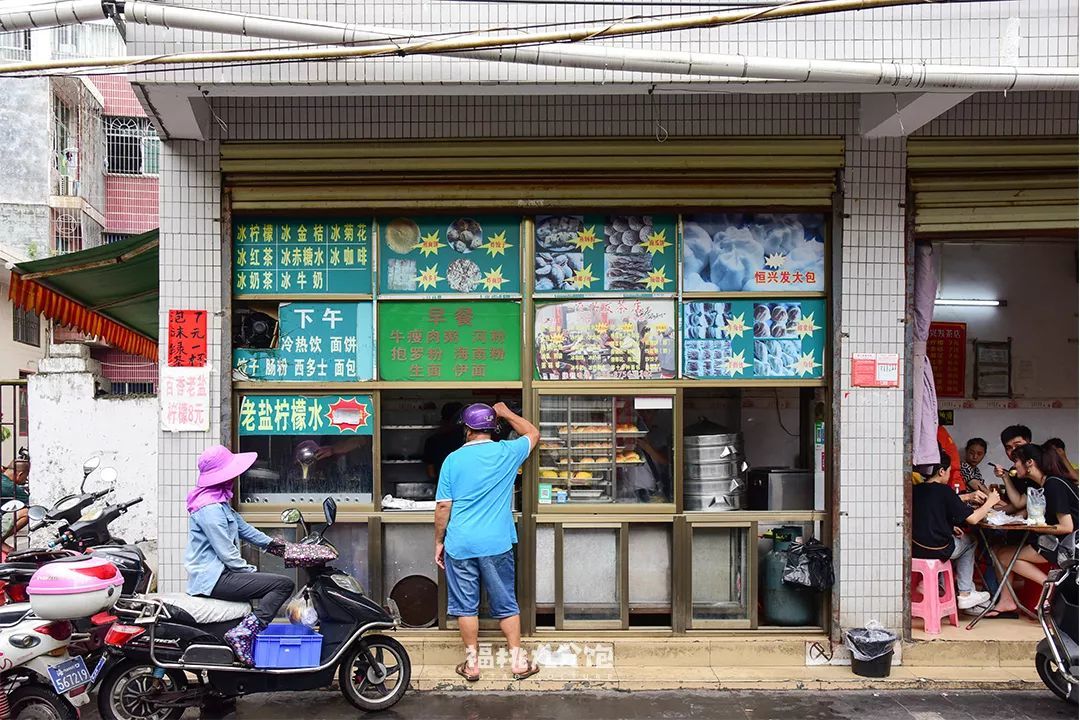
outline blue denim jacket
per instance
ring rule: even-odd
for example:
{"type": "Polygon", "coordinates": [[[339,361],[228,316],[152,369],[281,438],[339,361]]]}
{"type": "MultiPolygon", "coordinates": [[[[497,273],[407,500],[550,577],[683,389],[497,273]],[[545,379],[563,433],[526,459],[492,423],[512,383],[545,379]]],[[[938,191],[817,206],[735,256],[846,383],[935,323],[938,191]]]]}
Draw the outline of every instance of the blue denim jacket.
{"type": "Polygon", "coordinates": [[[223,503],[215,503],[199,509],[189,515],[189,539],[185,562],[188,573],[187,592],[192,595],[209,596],[223,572],[253,572],[257,569],[243,559],[238,546],[239,538],[264,549],[272,539],[250,525],[229,506],[223,503]]]}

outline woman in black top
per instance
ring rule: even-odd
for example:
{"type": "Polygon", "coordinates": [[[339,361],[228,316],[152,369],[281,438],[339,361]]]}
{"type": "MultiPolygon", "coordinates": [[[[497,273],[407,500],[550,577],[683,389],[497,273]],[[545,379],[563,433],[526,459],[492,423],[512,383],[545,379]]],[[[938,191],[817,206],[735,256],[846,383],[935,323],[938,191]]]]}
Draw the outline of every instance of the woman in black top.
{"type": "MultiPolygon", "coordinates": [[[[1021,549],[1013,571],[1021,576],[1041,584],[1046,580],[1046,573],[1043,568],[1049,564],[1056,553],[1041,554],[1038,534],[1054,536],[1063,547],[1071,552],[1075,551],[1074,534],[1078,527],[1078,498],[1076,486],[1066,479],[1057,454],[1045,451],[1037,445],[1028,444],[1017,447],[1013,452],[1014,465],[1019,479],[1026,480],[1030,486],[1042,487],[1046,501],[1046,516],[1047,529],[1033,530],[1034,539],[1021,549]]],[[[1009,593],[1003,593],[996,609],[1000,612],[1011,612],[1017,609],[1009,593]]],[[[1006,567],[1016,550],[1016,546],[997,548],[998,560],[1006,567]]]]}

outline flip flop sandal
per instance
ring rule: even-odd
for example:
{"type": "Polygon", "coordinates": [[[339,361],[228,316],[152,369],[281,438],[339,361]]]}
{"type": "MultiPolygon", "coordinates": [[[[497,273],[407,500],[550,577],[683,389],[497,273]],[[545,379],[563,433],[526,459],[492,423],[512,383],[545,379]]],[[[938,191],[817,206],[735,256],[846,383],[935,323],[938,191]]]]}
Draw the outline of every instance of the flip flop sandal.
{"type": "Polygon", "coordinates": [[[1019,619],[1019,613],[1015,611],[1011,611],[1001,612],[994,610],[986,614],[983,619],[1019,619]]]}
{"type": "Polygon", "coordinates": [[[520,673],[513,673],[513,679],[518,681],[526,679],[540,672],[540,666],[536,665],[532,665],[527,671],[520,673]]]}
{"type": "Polygon", "coordinates": [[[466,672],[467,665],[464,661],[455,667],[455,672],[469,682],[477,682],[480,678],[480,674],[470,675],[466,672]]]}

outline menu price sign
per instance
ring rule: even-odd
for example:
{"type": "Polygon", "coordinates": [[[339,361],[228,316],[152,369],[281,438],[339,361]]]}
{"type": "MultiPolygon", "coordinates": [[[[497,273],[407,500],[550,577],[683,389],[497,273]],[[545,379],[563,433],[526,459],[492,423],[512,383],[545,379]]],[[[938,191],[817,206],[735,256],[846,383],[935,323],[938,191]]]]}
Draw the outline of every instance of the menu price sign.
{"type": "Polygon", "coordinates": [[[534,257],[535,289],[536,293],[673,293],[676,289],[676,220],[674,216],[656,215],[560,215],[535,217],[535,253],[534,257]]]}
{"type": "Polygon", "coordinates": [[[825,301],[818,299],[720,300],[692,302],[683,304],[683,375],[695,379],[817,379],[823,377],[825,344],[825,301]]]}
{"type": "Polygon", "coordinates": [[[240,436],[295,435],[372,435],[374,420],[372,399],[369,395],[341,396],[270,395],[243,395],[240,400],[238,427],[240,436]]]}
{"type": "Polygon", "coordinates": [[[816,292],[825,291],[825,218],[819,214],[776,214],[724,213],[688,215],[683,217],[683,290],[689,292],[772,292],[783,291],[816,292]]]}
{"type": "Polygon", "coordinates": [[[892,387],[899,387],[899,354],[852,353],[851,361],[851,384],[855,387],[879,388],[892,387]]]}
{"type": "Polygon", "coordinates": [[[162,367],[159,388],[161,429],[173,432],[204,432],[210,430],[210,406],[209,399],[210,369],[206,367],[162,367]]]}
{"type": "Polygon", "coordinates": [[[379,221],[380,259],[379,291],[383,294],[478,294],[492,296],[520,294],[520,219],[512,216],[489,216],[465,217],[445,216],[441,217],[401,217],[379,221]]]}
{"type": "Polygon", "coordinates": [[[402,302],[380,302],[378,341],[380,378],[387,381],[475,382],[520,380],[521,371],[521,304],[516,302],[402,302]]]}
{"type": "Polygon", "coordinates": [[[932,367],[935,385],[938,397],[964,397],[966,393],[966,323],[942,322],[932,322],[930,326],[926,351],[932,367]]]}
{"type": "Polygon", "coordinates": [[[277,346],[269,349],[238,348],[233,352],[234,368],[249,380],[278,381],[311,381],[318,382],[371,380],[374,376],[372,339],[373,335],[373,317],[372,302],[359,303],[282,303],[279,307],[279,326],[277,346]]]}
{"type": "Polygon", "coordinates": [[[258,218],[234,217],[233,236],[233,296],[265,295],[294,296],[337,294],[371,294],[371,220],[358,218],[309,219],[258,218]]]}
{"type": "Polygon", "coordinates": [[[207,365],[207,314],[205,310],[169,310],[168,315],[168,366],[173,367],[202,367],[207,365]]]}
{"type": "Polygon", "coordinates": [[[674,377],[676,347],[674,305],[670,300],[583,300],[540,305],[536,311],[535,324],[536,378],[543,380],[654,380],[674,377]]]}

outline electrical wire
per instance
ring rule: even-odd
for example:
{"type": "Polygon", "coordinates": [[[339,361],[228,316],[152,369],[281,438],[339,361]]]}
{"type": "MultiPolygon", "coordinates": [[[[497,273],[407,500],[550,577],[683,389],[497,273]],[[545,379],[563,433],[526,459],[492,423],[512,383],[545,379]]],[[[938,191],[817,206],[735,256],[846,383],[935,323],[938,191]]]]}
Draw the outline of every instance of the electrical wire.
{"type": "MultiPolygon", "coordinates": [[[[482,33],[521,31],[537,27],[565,27],[596,23],[592,20],[567,23],[552,23],[532,26],[526,25],[488,30],[403,35],[346,43],[312,43],[264,47],[253,51],[245,49],[214,51],[214,55],[273,52],[277,50],[294,51],[314,47],[329,47],[348,50],[350,46],[357,46],[361,51],[364,45],[377,42],[390,42],[396,44],[395,38],[412,40],[411,54],[455,54],[481,48],[485,46],[425,50],[423,43],[416,43],[416,39],[465,37],[482,33]]],[[[390,50],[352,56],[340,54],[319,58],[275,58],[244,60],[233,62],[226,60],[203,61],[205,66],[217,66],[223,63],[240,66],[286,62],[297,60],[306,62],[379,57],[403,55],[405,50],[398,48],[398,52],[390,50]]],[[[760,10],[746,16],[699,26],[712,28],[758,20],[762,14],[784,8],[808,4],[813,5],[820,0],[789,0],[772,5],[760,6],[760,10]]],[[[182,62],[183,53],[134,58],[129,66],[121,63],[108,66],[114,71],[102,74],[121,74],[118,69],[143,64],[152,64],[157,60],[167,57],[175,61],[170,63],[178,72],[190,68],[190,64],[182,62]]],[[[573,38],[545,40],[537,39],[536,43],[507,41],[505,47],[529,47],[587,40],[597,37],[610,37],[606,28],[582,38],[573,38]]],[[[22,77],[76,75],[83,73],[78,70],[66,72],[67,68],[57,69],[44,68],[9,75],[22,77]]],[[[655,29],[645,29],[640,32],[622,27],[616,36],[632,37],[641,34],[652,34],[700,28],[688,26],[682,27],[655,29]]],[[[682,16],[701,16],[701,12],[680,12],[625,18],[647,22],[682,16]]],[[[970,2],[979,0],[923,0],[928,3],[945,4],[956,2],[970,2]]],[[[297,24],[325,27],[309,21],[289,19],[297,24]]],[[[228,11],[218,12],[238,17],[252,17],[247,14],[228,11]]],[[[490,48],[503,47],[499,42],[486,45],[490,48]]],[[[193,51],[192,55],[202,55],[193,51]]]]}
{"type": "Polygon", "coordinates": [[[774,388],[775,410],[776,410],[777,420],[780,427],[786,434],[792,437],[800,437],[799,433],[791,433],[783,422],[780,406],[779,390],[774,388]]]}

